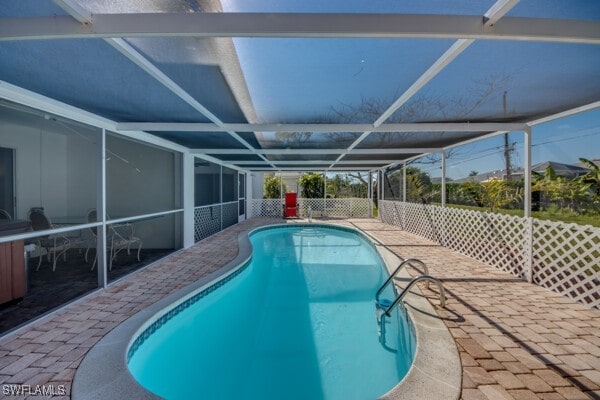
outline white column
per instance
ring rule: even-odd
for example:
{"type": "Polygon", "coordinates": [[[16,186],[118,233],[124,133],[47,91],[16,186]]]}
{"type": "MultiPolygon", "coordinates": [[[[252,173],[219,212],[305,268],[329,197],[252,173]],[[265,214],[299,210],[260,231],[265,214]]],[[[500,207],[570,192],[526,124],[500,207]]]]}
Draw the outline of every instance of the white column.
{"type": "Polygon", "coordinates": [[[98,286],[104,288],[107,286],[107,271],[106,248],[106,131],[102,128],[99,144],[97,163],[98,168],[97,185],[97,200],[96,204],[97,216],[97,220],[103,224],[97,228],[96,240],[97,239],[96,248],[98,279],[98,286]]]}
{"type": "Polygon", "coordinates": [[[524,215],[526,218],[531,217],[531,201],[532,197],[531,190],[531,127],[527,127],[524,132],[524,215]]]}
{"type": "Polygon", "coordinates": [[[402,197],[403,201],[402,206],[402,224],[401,222],[402,229],[406,229],[406,202],[407,198],[406,173],[407,164],[405,161],[403,164],[403,192],[402,197]]]}
{"type": "Polygon", "coordinates": [[[253,218],[253,187],[255,178],[255,174],[248,171],[246,175],[246,219],[253,218]]]}
{"type": "Polygon", "coordinates": [[[438,230],[441,234],[440,240],[440,244],[445,247],[446,239],[445,211],[446,203],[446,152],[444,149],[441,154],[442,173],[441,178],[442,176],[441,185],[441,210],[442,214],[441,216],[439,230],[438,230]]]}
{"type": "Polygon", "coordinates": [[[326,199],[327,189],[326,187],[327,183],[326,172],[323,173],[324,177],[323,200],[323,216],[326,216],[326,199]]]}
{"type": "Polygon", "coordinates": [[[220,178],[219,176],[220,182],[220,196],[219,200],[220,206],[220,230],[223,230],[223,178],[222,180],[223,174],[223,167],[224,166],[220,165],[220,178]]]}
{"type": "Polygon", "coordinates": [[[368,197],[367,197],[369,204],[369,217],[372,218],[373,216],[373,211],[372,204],[373,206],[372,197],[372,171],[369,171],[368,174],[368,197]]]}
{"type": "Polygon", "coordinates": [[[183,152],[183,169],[182,173],[183,177],[182,181],[183,189],[183,247],[187,248],[193,245],[195,241],[194,235],[195,221],[195,214],[194,210],[195,206],[194,189],[195,182],[194,173],[194,156],[188,152],[183,152]]]}
{"type": "Polygon", "coordinates": [[[441,154],[442,156],[441,161],[442,165],[441,194],[441,203],[442,207],[446,207],[446,153],[444,149],[441,154]]]}
{"type": "Polygon", "coordinates": [[[384,171],[382,168],[380,171],[380,181],[381,185],[380,186],[381,200],[385,200],[385,193],[384,182],[385,180],[384,171]]]}
{"type": "Polygon", "coordinates": [[[405,204],[406,200],[407,202],[406,197],[407,192],[406,187],[406,170],[407,166],[406,162],[404,162],[403,167],[403,201],[405,204]]]}
{"type": "Polygon", "coordinates": [[[524,194],[524,216],[526,219],[526,243],[525,248],[527,252],[526,259],[525,274],[529,283],[533,283],[533,219],[531,216],[531,201],[532,197],[531,188],[531,133],[532,135],[531,127],[528,126],[524,131],[524,194]]]}
{"type": "Polygon", "coordinates": [[[284,198],[283,187],[283,182],[281,174],[279,177],[280,183],[280,199],[283,199],[284,198]]]}

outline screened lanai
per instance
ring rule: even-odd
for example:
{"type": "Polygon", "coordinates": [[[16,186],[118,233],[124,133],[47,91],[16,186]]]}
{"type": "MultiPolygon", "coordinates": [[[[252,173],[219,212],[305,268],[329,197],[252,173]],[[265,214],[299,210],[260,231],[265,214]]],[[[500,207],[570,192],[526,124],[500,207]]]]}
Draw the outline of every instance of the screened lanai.
{"type": "MultiPolygon", "coordinates": [[[[53,225],[34,232],[11,231],[0,237],[0,243],[22,242],[29,264],[51,272],[39,285],[52,281],[72,258],[92,272],[74,298],[120,277],[118,263],[130,249],[113,258],[111,225],[131,232],[121,233],[134,249],[139,245],[142,257],[128,254],[126,274],[249,217],[281,217],[285,178],[280,178],[279,198],[265,198],[264,183],[268,177],[313,172],[324,176],[322,198],[299,198],[299,215],[306,218],[308,208],[319,217],[373,217],[376,208],[380,219],[467,253],[480,246],[489,246],[489,240],[468,244],[453,241],[447,211],[446,162],[454,148],[510,133],[521,136],[523,194],[521,219],[504,223],[507,235],[518,236],[519,254],[503,268],[533,282],[536,260],[547,256],[534,253],[532,211],[532,138],[538,126],[573,115],[592,115],[600,105],[600,3],[594,0],[386,1],[136,0],[24,0],[3,2],[0,11],[0,145],[4,159],[3,204],[12,220],[27,220],[32,209],[43,208],[53,225]],[[425,156],[437,157],[441,188],[437,204],[425,205],[407,198],[406,166],[425,156]],[[326,185],[341,173],[368,186],[359,199],[338,201],[326,185]],[[40,239],[48,234],[67,236],[68,248],[40,247],[40,239]],[[64,250],[68,261],[48,260],[64,250]],[[397,188],[393,191],[390,177],[395,173],[397,188]]],[[[595,229],[583,243],[586,273],[575,284],[576,294],[542,275],[537,282],[597,308],[599,297],[588,292],[598,285],[597,257],[598,233],[595,229]]],[[[488,263],[506,265],[506,256],[483,252],[488,263]]],[[[296,176],[286,186],[302,193],[296,176]]],[[[71,275],[62,284],[82,280],[71,275]]]]}

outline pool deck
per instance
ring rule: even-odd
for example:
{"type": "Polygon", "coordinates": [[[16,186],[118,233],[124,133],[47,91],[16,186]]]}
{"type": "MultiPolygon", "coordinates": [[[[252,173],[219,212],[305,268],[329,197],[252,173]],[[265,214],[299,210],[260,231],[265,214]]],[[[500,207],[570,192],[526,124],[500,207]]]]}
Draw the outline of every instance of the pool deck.
{"type": "MultiPolygon", "coordinates": [[[[462,399],[600,399],[600,311],[590,309],[552,292],[520,280],[422,238],[374,220],[351,219],[323,221],[358,228],[401,258],[415,257],[425,261],[432,274],[443,281],[448,297],[445,310],[437,309],[456,341],[461,356],[463,376],[462,399]]],[[[185,250],[176,253],[112,285],[108,289],[96,292],[18,331],[0,338],[0,394],[4,384],[47,385],[66,385],[67,396],[56,396],[51,399],[68,399],[75,371],[90,348],[121,322],[170,294],[218,270],[238,255],[237,234],[270,223],[282,223],[281,219],[255,218],[233,226],[185,250]]],[[[434,305],[438,301],[433,292],[422,289],[434,305]]],[[[38,399],[51,398],[39,395],[8,397],[38,399]]]]}

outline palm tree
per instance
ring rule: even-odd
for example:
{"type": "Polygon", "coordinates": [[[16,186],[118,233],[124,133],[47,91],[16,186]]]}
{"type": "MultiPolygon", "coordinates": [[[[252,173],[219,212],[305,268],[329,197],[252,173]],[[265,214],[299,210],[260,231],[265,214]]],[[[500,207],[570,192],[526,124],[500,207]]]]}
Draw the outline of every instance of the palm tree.
{"type": "Polygon", "coordinates": [[[594,187],[595,195],[600,197],[600,167],[590,160],[583,158],[578,159],[587,166],[591,170],[581,177],[581,180],[585,183],[590,184],[593,189],[594,187]]]}

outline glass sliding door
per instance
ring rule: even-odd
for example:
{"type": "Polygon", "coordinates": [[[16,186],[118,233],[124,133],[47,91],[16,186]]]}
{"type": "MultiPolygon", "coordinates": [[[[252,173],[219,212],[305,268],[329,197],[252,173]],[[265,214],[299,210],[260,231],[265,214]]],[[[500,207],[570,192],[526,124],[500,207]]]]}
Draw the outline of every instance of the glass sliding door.
{"type": "Polygon", "coordinates": [[[181,188],[182,158],[180,153],[112,133],[108,133],[106,139],[106,171],[107,253],[108,281],[114,281],[161,258],[166,256],[182,247],[182,192],[181,188]]]}
{"type": "Polygon", "coordinates": [[[14,149],[8,148],[0,147],[0,219],[10,217],[11,220],[15,215],[14,186],[14,149]]]}
{"type": "Polygon", "coordinates": [[[0,101],[0,208],[6,211],[4,218],[0,218],[0,335],[11,330],[98,288],[99,274],[95,256],[95,234],[99,224],[91,211],[97,206],[101,129],[28,107],[6,101],[0,101]]]}

